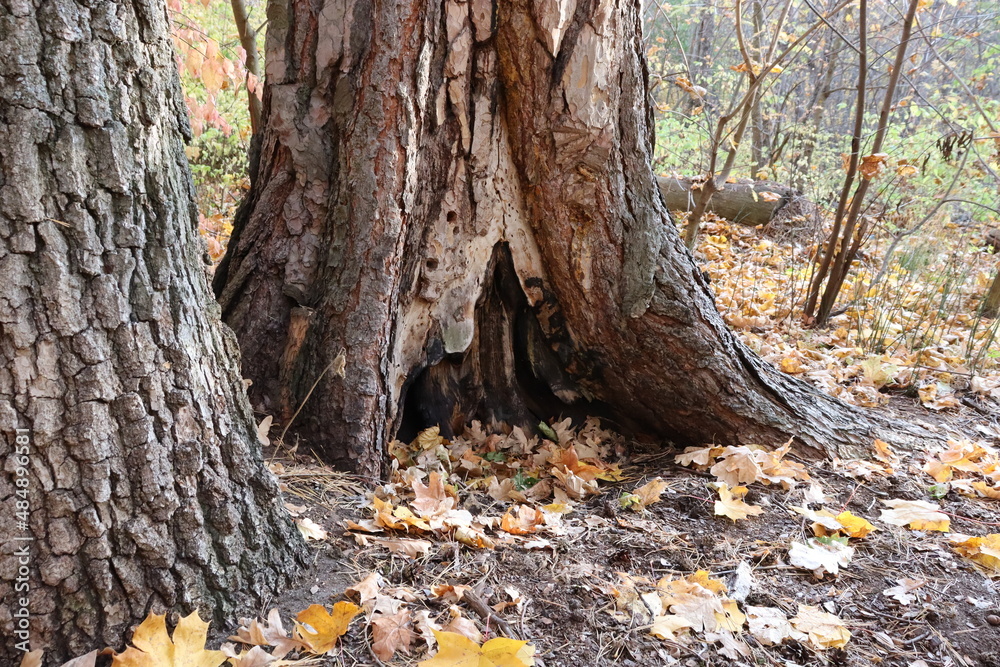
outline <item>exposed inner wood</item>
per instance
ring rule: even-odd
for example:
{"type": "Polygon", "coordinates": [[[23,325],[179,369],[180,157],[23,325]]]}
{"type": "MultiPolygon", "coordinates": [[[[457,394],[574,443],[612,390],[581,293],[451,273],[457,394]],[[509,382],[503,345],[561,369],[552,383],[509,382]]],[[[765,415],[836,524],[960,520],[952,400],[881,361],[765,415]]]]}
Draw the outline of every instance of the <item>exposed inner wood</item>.
{"type": "Polygon", "coordinates": [[[387,440],[438,420],[447,429],[474,417],[531,423],[557,412],[598,410],[626,429],[662,443],[779,443],[794,435],[801,452],[817,454],[867,449],[880,424],[763,363],[724,326],[700,271],[677,236],[650,166],[652,126],[638,13],[633,2],[481,0],[402,4],[342,0],[317,12],[309,2],[270,2],[263,132],[251,192],[215,284],[227,320],[239,337],[252,400],[260,411],[281,416],[310,397],[288,434],[336,464],[378,474],[387,440]],[[317,379],[342,347],[346,356],[345,376],[317,379]],[[312,312],[305,335],[296,314],[302,307],[312,312]]]}

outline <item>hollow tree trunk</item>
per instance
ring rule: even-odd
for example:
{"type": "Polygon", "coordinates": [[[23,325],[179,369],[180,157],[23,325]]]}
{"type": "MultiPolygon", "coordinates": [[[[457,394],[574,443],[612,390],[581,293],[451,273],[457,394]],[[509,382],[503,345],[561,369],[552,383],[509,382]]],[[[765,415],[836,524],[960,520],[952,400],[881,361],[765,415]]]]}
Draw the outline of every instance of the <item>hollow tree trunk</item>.
{"type": "Polygon", "coordinates": [[[308,399],[290,431],[334,462],[377,472],[385,440],[435,422],[451,428],[472,417],[529,421],[561,413],[602,413],[630,431],[685,443],[730,442],[774,443],[792,436],[814,455],[870,444],[870,424],[862,414],[773,369],[748,351],[724,326],[703,278],[670,222],[650,167],[651,124],[637,4],[626,0],[595,2],[485,0],[399,3],[329,0],[319,9],[304,1],[276,0],[270,4],[264,126],[259,164],[226,259],[215,277],[226,318],[240,338],[253,401],[285,421],[308,399]],[[344,379],[323,372],[343,347],[347,356],[344,379]]]}
{"type": "Polygon", "coordinates": [[[236,338],[222,325],[208,285],[183,139],[190,136],[162,1],[80,3],[69,0],[36,3],[0,0],[0,273],[3,289],[0,305],[0,520],[4,532],[0,561],[0,665],[18,665],[20,649],[45,648],[51,660],[110,645],[121,649],[129,627],[151,612],[200,608],[204,617],[222,620],[276,592],[293,574],[302,555],[301,540],[279,502],[277,484],[265,468],[238,367],[236,338]],[[23,599],[28,601],[30,640],[21,635],[23,599]]]}

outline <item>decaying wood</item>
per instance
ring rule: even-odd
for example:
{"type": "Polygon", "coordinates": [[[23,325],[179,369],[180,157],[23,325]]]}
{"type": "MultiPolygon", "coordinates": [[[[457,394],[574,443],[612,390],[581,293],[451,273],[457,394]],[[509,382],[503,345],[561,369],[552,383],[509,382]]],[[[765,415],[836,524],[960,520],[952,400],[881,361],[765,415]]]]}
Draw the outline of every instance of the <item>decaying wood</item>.
{"type": "MultiPolygon", "coordinates": [[[[767,181],[758,181],[751,184],[737,183],[727,183],[713,195],[707,210],[721,217],[734,222],[751,226],[764,225],[772,221],[783,207],[801,194],[789,187],[778,183],[767,181]]],[[[671,211],[691,211],[694,207],[694,180],[687,178],[659,177],[657,181],[667,209],[671,211]]]]}
{"type": "Polygon", "coordinates": [[[867,416],[764,364],[725,327],[703,277],[675,232],[650,167],[651,122],[637,4],[620,0],[605,3],[515,0],[426,3],[326,2],[320,12],[309,1],[271,1],[263,134],[251,192],[215,284],[226,317],[239,336],[252,399],[260,410],[277,415],[284,400],[296,405],[339,349],[346,349],[345,377],[321,381],[289,433],[341,465],[378,473],[387,439],[435,423],[454,426],[473,418],[534,422],[564,413],[603,414],[631,433],[663,442],[776,444],[793,435],[801,450],[815,455],[856,452],[869,446],[877,428],[867,416]],[[280,372],[278,350],[297,335],[291,312],[301,306],[315,311],[297,357],[308,360],[294,377],[280,372]]]}
{"type": "Polygon", "coordinates": [[[184,156],[184,139],[190,136],[163,1],[26,3],[0,0],[0,285],[0,461],[0,518],[5,546],[0,563],[0,665],[17,665],[21,658],[14,635],[18,597],[30,598],[30,645],[53,664],[96,648],[121,647],[130,627],[152,612],[201,610],[203,618],[227,619],[276,592],[291,579],[305,550],[280,501],[276,481],[265,468],[238,366],[235,337],[223,326],[207,283],[191,178],[184,156]],[[27,440],[28,527],[18,527],[14,459],[15,429],[27,440]],[[30,592],[14,590],[23,564],[30,592]],[[26,559],[11,552],[15,545],[29,548],[26,559]]]}

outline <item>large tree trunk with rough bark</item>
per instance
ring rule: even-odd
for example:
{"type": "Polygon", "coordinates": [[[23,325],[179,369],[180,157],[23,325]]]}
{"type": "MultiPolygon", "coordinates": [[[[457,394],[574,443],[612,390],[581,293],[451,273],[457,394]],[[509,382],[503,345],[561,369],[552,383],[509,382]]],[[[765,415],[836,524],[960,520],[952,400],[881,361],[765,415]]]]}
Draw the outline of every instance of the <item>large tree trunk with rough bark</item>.
{"type": "Polygon", "coordinates": [[[0,665],[17,665],[20,648],[44,648],[53,660],[109,645],[121,649],[130,627],[151,612],[201,610],[202,617],[221,620],[266,598],[287,583],[302,559],[301,539],[280,504],[276,481],[265,468],[238,365],[236,337],[222,325],[208,285],[183,141],[189,134],[164,8],[161,1],[101,2],[0,0],[0,387],[0,517],[4,545],[0,561],[0,665]],[[24,613],[29,613],[30,639],[23,637],[24,613]]]}
{"type": "Polygon", "coordinates": [[[863,414],[764,364],[731,334],[716,311],[709,288],[672,226],[650,166],[652,128],[637,3],[626,0],[489,0],[406,2],[272,0],[269,6],[264,125],[252,173],[253,185],[215,284],[226,317],[240,339],[252,400],[285,423],[297,413],[287,439],[321,451],[329,460],[371,472],[379,470],[385,441],[439,423],[447,433],[472,417],[530,424],[560,414],[600,414],[632,434],[681,443],[775,443],[793,436],[806,453],[841,453],[871,444],[871,424],[863,414]],[[341,349],[347,360],[343,378],[328,370],[341,349]]]}

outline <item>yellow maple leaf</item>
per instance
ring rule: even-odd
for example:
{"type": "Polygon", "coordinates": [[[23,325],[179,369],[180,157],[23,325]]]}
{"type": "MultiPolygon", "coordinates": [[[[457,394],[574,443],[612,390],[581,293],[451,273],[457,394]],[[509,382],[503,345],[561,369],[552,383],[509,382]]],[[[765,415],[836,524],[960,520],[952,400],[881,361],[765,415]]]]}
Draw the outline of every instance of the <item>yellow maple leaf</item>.
{"type": "Polygon", "coordinates": [[[950,520],[948,516],[938,511],[938,506],[932,503],[924,501],[909,501],[898,499],[893,499],[882,502],[894,509],[888,510],[882,510],[880,519],[888,523],[899,526],[907,526],[914,530],[925,530],[947,532],[950,526],[950,520]]]}
{"type": "Polygon", "coordinates": [[[338,639],[345,634],[351,621],[360,611],[360,607],[350,602],[342,601],[334,605],[332,614],[322,605],[315,604],[296,615],[295,633],[298,639],[304,643],[309,651],[318,655],[327,654],[335,648],[338,639]]]}
{"type": "Polygon", "coordinates": [[[877,529],[874,525],[862,517],[857,516],[848,511],[844,511],[836,517],[843,527],[843,532],[848,536],[852,538],[863,538],[877,529]]]}
{"type": "Polygon", "coordinates": [[[981,565],[995,573],[1000,573],[1000,534],[989,534],[982,537],[972,537],[964,535],[955,535],[951,536],[952,548],[959,554],[981,565]]]}
{"type": "Polygon", "coordinates": [[[789,621],[795,629],[808,635],[809,640],[817,649],[840,648],[847,644],[852,634],[839,617],[822,611],[817,607],[805,605],[800,605],[798,614],[789,621]]]}
{"type": "Polygon", "coordinates": [[[706,570],[699,570],[683,578],[685,581],[699,585],[716,594],[728,593],[728,589],[723,581],[716,578],[712,578],[710,572],[706,570]]]}
{"type": "Polygon", "coordinates": [[[440,650],[432,657],[418,663],[418,667],[529,667],[534,665],[534,647],[526,642],[499,637],[490,640],[481,646],[461,634],[432,630],[440,650]]]}
{"type": "Polygon", "coordinates": [[[206,650],[205,645],[209,623],[202,621],[196,611],[179,620],[171,640],[166,631],[165,615],[150,614],[136,629],[132,638],[132,645],[122,653],[114,656],[112,667],[219,667],[227,658],[223,652],[206,650]]]}
{"type": "Polygon", "coordinates": [[[730,599],[726,599],[722,601],[723,612],[716,611],[714,615],[719,628],[735,634],[740,634],[747,617],[740,611],[737,601],[730,599]]]}
{"type": "Polygon", "coordinates": [[[746,495],[746,487],[735,487],[731,491],[726,483],[719,483],[718,488],[720,499],[716,501],[714,506],[715,514],[721,516],[725,516],[735,521],[745,519],[749,516],[762,514],[764,510],[761,507],[750,505],[742,501],[738,496],[746,495]]]}

